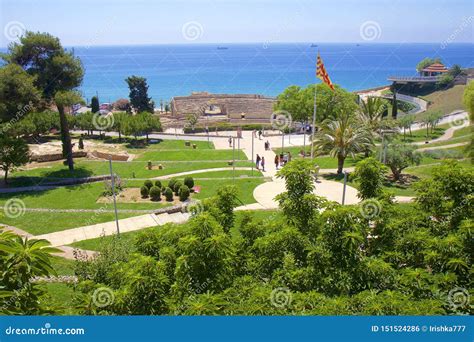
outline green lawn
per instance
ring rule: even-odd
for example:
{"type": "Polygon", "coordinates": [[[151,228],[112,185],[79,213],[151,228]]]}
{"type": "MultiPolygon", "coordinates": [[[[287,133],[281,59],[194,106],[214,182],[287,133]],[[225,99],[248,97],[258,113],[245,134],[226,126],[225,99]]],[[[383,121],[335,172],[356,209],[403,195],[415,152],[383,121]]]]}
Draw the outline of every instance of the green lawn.
{"type": "Polygon", "coordinates": [[[463,96],[465,85],[457,85],[445,90],[436,91],[428,95],[420,96],[422,98],[430,102],[427,110],[434,111],[440,111],[445,114],[450,113],[456,110],[461,110],[465,108],[463,101],[463,96]]]}
{"type": "MultiPolygon", "coordinates": [[[[70,246],[78,248],[87,250],[96,251],[100,250],[100,247],[102,244],[110,242],[114,236],[100,236],[102,237],[92,239],[75,242],[70,245],[70,246]]],[[[150,228],[146,228],[138,231],[125,232],[120,234],[120,238],[124,243],[126,245],[130,247],[130,251],[133,252],[134,248],[134,239],[139,233],[149,229],[157,229],[154,227],[150,228]]]]}
{"type": "MultiPolygon", "coordinates": [[[[198,150],[191,150],[155,151],[147,151],[139,155],[135,160],[140,161],[209,161],[218,160],[222,161],[233,160],[234,154],[232,150],[214,150],[206,149],[202,150],[196,149],[198,150]]],[[[245,153],[241,150],[235,150],[235,160],[247,160],[245,153]]]]}
{"type": "MultiPolygon", "coordinates": [[[[129,143],[124,144],[124,146],[128,152],[134,154],[144,152],[150,150],[189,150],[189,151],[193,150],[193,146],[186,146],[184,140],[158,140],[158,143],[151,143],[147,145],[139,146],[133,146],[129,143]]],[[[207,150],[215,148],[213,142],[201,141],[190,141],[190,145],[195,144],[197,150],[201,150],[205,149],[207,150]]]]}
{"type": "MultiPolygon", "coordinates": [[[[104,187],[102,182],[74,186],[61,187],[46,191],[28,192],[22,192],[13,194],[0,194],[0,205],[4,205],[6,201],[14,197],[23,201],[26,208],[73,209],[106,209],[113,210],[112,203],[96,203],[97,199],[101,197],[104,187]]],[[[96,212],[76,213],[32,212],[27,212],[16,218],[0,217],[0,222],[17,227],[36,235],[88,225],[110,221],[114,219],[113,213],[96,212]]],[[[196,180],[195,184],[201,187],[201,193],[192,194],[192,198],[203,199],[215,195],[218,189],[224,185],[235,184],[239,190],[239,198],[244,204],[255,203],[253,196],[253,189],[264,182],[263,177],[257,178],[240,178],[230,179],[196,180]]],[[[139,209],[152,210],[172,205],[164,200],[160,202],[130,203],[117,203],[117,209],[139,209]]],[[[134,180],[127,182],[126,187],[140,187],[144,181],[134,180]]],[[[123,218],[140,215],[140,213],[120,213],[120,218],[123,218]]]]}
{"type": "MultiPolygon", "coordinates": [[[[114,213],[104,212],[97,213],[89,212],[82,213],[80,212],[67,213],[61,212],[24,212],[22,215],[16,218],[10,218],[4,215],[0,215],[0,222],[9,225],[13,226],[26,231],[31,234],[38,235],[89,225],[111,221],[115,219],[114,213]]],[[[140,214],[126,213],[119,213],[119,219],[123,219],[129,217],[138,215],[140,214]]],[[[113,207],[109,205],[110,209],[113,207]]]]}
{"type": "MultiPolygon", "coordinates": [[[[77,160],[75,166],[75,170],[71,172],[60,162],[50,163],[44,167],[13,172],[9,180],[11,186],[24,186],[41,184],[49,181],[53,181],[57,178],[77,178],[100,175],[105,175],[110,174],[109,167],[109,163],[105,161],[77,160]]],[[[143,161],[135,162],[113,162],[113,172],[124,178],[152,178],[181,172],[215,168],[230,167],[227,162],[206,161],[198,162],[166,162],[158,163],[164,166],[162,170],[157,169],[147,170],[147,162],[143,161]]],[[[250,167],[254,164],[249,161],[238,161],[235,163],[237,167],[250,167]]]]}
{"type": "Polygon", "coordinates": [[[408,130],[406,132],[405,139],[403,136],[403,131],[399,136],[399,140],[407,143],[416,142],[427,141],[436,139],[443,135],[446,130],[448,127],[444,125],[443,126],[439,126],[434,129],[433,132],[429,131],[428,138],[426,136],[426,128],[412,131],[412,132],[411,136],[408,130]]]}

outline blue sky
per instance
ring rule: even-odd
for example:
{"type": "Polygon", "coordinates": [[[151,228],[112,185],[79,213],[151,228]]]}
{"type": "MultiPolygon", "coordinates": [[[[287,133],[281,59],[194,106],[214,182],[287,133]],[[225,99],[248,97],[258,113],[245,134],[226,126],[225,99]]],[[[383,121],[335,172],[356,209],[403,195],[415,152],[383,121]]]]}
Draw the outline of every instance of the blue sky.
{"type": "Polygon", "coordinates": [[[60,38],[65,46],[89,45],[148,44],[173,43],[293,42],[358,42],[362,41],[379,42],[442,42],[448,39],[457,42],[473,42],[474,1],[464,0],[289,0],[167,0],[163,1],[141,0],[61,0],[0,0],[0,15],[2,31],[0,46],[5,47],[21,30],[46,31],[60,38]]]}

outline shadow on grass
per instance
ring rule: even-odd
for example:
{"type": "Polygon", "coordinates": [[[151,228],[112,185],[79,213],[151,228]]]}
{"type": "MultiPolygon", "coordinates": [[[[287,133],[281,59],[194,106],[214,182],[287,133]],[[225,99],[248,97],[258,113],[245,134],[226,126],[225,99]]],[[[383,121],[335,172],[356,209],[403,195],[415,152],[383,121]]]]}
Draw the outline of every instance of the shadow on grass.
{"type": "MultiPolygon", "coordinates": [[[[10,188],[16,187],[35,186],[47,185],[52,182],[59,181],[66,178],[73,178],[73,179],[89,177],[93,175],[92,171],[83,167],[77,167],[71,172],[65,165],[64,168],[59,170],[47,170],[42,173],[41,176],[14,176],[9,178],[7,187],[10,188]]],[[[5,187],[3,183],[0,186],[1,187],[5,187]]]]}

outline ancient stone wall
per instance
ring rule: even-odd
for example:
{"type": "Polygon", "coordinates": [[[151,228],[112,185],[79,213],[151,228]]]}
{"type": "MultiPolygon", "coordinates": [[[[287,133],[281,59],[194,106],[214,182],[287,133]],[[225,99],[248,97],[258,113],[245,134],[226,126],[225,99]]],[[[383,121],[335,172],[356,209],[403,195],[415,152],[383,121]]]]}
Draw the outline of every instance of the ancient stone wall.
{"type": "Polygon", "coordinates": [[[212,105],[217,106],[221,109],[221,114],[226,115],[230,118],[236,119],[241,118],[241,114],[245,113],[245,119],[266,119],[270,117],[273,111],[274,98],[253,94],[220,94],[198,93],[190,96],[174,97],[171,103],[171,107],[173,115],[195,114],[201,114],[212,105]]]}

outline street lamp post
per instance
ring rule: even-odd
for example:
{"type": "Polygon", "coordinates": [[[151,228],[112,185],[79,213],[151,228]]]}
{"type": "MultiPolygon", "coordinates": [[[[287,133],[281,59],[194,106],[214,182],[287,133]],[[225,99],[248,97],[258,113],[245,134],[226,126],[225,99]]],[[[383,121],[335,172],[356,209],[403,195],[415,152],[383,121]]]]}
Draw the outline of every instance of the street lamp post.
{"type": "Polygon", "coordinates": [[[346,204],[345,203],[346,188],[347,182],[347,171],[344,171],[344,177],[343,190],[342,201],[342,205],[346,204]]]}
{"type": "Polygon", "coordinates": [[[113,159],[109,158],[109,166],[111,178],[111,182],[113,198],[114,207],[115,215],[116,227],[117,231],[117,235],[120,235],[120,231],[119,227],[118,216],[116,201],[115,186],[115,178],[113,173],[112,164],[112,160],[113,159]]]}

